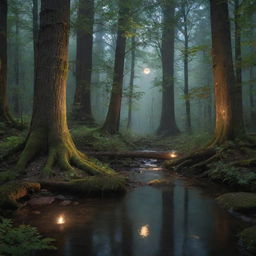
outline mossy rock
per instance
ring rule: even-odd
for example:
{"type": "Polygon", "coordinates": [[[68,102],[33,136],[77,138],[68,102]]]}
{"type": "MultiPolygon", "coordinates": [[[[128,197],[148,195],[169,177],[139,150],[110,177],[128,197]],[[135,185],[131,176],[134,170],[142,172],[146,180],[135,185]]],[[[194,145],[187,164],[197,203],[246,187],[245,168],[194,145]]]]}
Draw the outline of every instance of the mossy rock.
{"type": "Polygon", "coordinates": [[[127,181],[124,177],[117,175],[99,175],[97,176],[91,176],[81,179],[72,180],[68,182],[63,182],[41,181],[41,186],[47,188],[50,190],[59,191],[77,194],[82,195],[99,195],[110,193],[118,193],[126,191],[126,185],[127,181]]]}
{"type": "Polygon", "coordinates": [[[242,242],[246,249],[250,251],[251,252],[256,253],[256,226],[252,226],[254,227],[247,228],[242,231],[239,236],[242,242]]]}
{"type": "Polygon", "coordinates": [[[217,202],[226,209],[228,210],[232,210],[241,212],[245,212],[253,210],[256,210],[256,194],[252,193],[240,192],[236,192],[238,193],[227,193],[222,195],[217,198],[217,202]]]}
{"type": "Polygon", "coordinates": [[[148,182],[147,184],[151,186],[168,186],[172,184],[172,179],[166,179],[162,178],[164,179],[155,179],[148,182]]]}
{"type": "Polygon", "coordinates": [[[36,192],[40,190],[40,185],[39,183],[31,182],[16,181],[14,182],[10,182],[0,187],[0,209],[5,210],[12,209],[16,209],[18,206],[17,200],[27,195],[30,191],[36,192]]]}

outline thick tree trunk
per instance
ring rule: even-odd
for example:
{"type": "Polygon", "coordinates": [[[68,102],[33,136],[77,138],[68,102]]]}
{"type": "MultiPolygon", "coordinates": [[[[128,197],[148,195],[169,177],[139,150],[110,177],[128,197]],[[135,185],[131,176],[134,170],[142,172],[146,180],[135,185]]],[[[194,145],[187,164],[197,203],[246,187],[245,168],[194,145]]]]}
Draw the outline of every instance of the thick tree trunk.
{"type": "Polygon", "coordinates": [[[78,10],[77,38],[76,75],[76,89],[74,102],[73,107],[73,118],[74,120],[82,122],[86,124],[90,124],[95,123],[92,116],[91,101],[91,90],[92,64],[93,36],[94,10],[94,0],[80,0],[78,10]]]}
{"type": "Polygon", "coordinates": [[[241,20],[240,7],[240,0],[235,0],[235,8],[234,12],[235,20],[234,18],[235,24],[235,75],[235,83],[232,88],[233,104],[233,112],[235,113],[234,118],[234,126],[233,128],[235,133],[238,134],[243,135],[245,132],[244,125],[243,112],[242,91],[242,68],[241,64],[242,60],[241,49],[241,28],[240,24],[241,20]]]}
{"type": "Polygon", "coordinates": [[[131,48],[132,46],[131,53],[131,65],[130,80],[129,87],[128,110],[128,114],[127,129],[131,129],[132,119],[132,109],[133,99],[134,87],[135,69],[135,61],[136,41],[135,36],[132,37],[132,41],[131,48]]]}
{"type": "Polygon", "coordinates": [[[1,1],[0,2],[0,52],[0,122],[3,122],[8,125],[12,125],[15,123],[14,122],[9,112],[8,106],[7,93],[7,13],[8,9],[7,0],[3,0],[1,1]]]}
{"type": "Polygon", "coordinates": [[[113,80],[111,95],[110,102],[107,115],[105,122],[103,126],[103,130],[111,134],[115,134],[119,131],[121,106],[123,86],[124,60],[125,61],[126,38],[125,34],[127,25],[127,20],[129,16],[129,11],[126,5],[123,1],[119,0],[119,10],[118,27],[116,44],[114,69],[113,80]]]}
{"type": "Polygon", "coordinates": [[[38,0],[33,0],[33,7],[32,11],[33,19],[33,41],[34,57],[34,79],[35,81],[36,73],[35,75],[36,69],[36,67],[35,66],[37,62],[37,52],[38,36],[38,0]]]}
{"type": "Polygon", "coordinates": [[[66,84],[68,69],[68,49],[70,0],[42,0],[40,18],[40,25],[38,45],[38,55],[36,69],[36,75],[34,93],[34,102],[32,119],[30,129],[25,148],[21,155],[17,165],[17,170],[24,170],[29,161],[30,161],[39,154],[48,153],[48,159],[43,172],[47,174],[51,173],[51,167],[56,164],[64,171],[68,171],[69,174],[74,174],[75,170],[70,164],[85,170],[90,174],[96,174],[100,172],[96,165],[83,158],[85,156],[77,150],[74,144],[68,129],[66,115],[66,84]]]}
{"type": "Polygon", "coordinates": [[[175,7],[174,0],[168,0],[166,1],[162,1],[163,19],[162,50],[161,48],[162,68],[163,75],[162,90],[162,110],[160,124],[157,133],[164,136],[171,135],[175,135],[179,134],[179,130],[176,124],[175,116],[174,91],[174,42],[175,30],[174,26],[175,20],[175,7]]]}
{"type": "Polygon", "coordinates": [[[210,0],[211,14],[212,42],[213,70],[214,79],[215,97],[216,117],[215,138],[211,145],[224,143],[227,140],[231,140],[235,138],[234,130],[233,127],[234,119],[231,96],[232,88],[235,82],[233,67],[232,56],[231,42],[230,33],[230,27],[228,11],[228,2],[221,0],[210,0]]]}

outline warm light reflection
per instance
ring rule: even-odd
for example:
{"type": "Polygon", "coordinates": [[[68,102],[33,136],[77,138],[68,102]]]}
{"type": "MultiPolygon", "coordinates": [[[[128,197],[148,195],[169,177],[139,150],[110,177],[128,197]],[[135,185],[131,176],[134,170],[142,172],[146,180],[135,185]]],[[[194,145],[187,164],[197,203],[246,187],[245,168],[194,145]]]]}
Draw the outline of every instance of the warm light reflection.
{"type": "Polygon", "coordinates": [[[149,225],[146,225],[142,226],[139,230],[139,235],[144,238],[148,237],[150,234],[150,232],[149,225]]]}
{"type": "Polygon", "coordinates": [[[150,68],[144,68],[143,73],[147,75],[150,74],[151,71],[150,68]]]}
{"type": "Polygon", "coordinates": [[[57,224],[60,225],[65,223],[65,219],[63,215],[60,215],[57,219],[57,224]]]}
{"type": "Polygon", "coordinates": [[[177,157],[177,153],[174,151],[173,151],[168,155],[172,158],[176,158],[177,157]]]}

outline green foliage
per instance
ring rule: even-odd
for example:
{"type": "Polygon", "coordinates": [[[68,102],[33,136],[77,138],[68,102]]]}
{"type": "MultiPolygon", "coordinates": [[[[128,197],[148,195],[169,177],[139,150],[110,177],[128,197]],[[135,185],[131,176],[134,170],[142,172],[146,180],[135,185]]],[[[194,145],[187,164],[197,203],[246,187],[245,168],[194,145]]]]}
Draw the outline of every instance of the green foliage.
{"type": "Polygon", "coordinates": [[[247,250],[251,251],[252,252],[256,253],[256,228],[254,225],[253,227],[247,228],[240,233],[240,238],[247,250]]]}
{"type": "Polygon", "coordinates": [[[29,256],[33,252],[37,250],[48,249],[57,249],[51,244],[55,240],[51,238],[43,238],[39,233],[36,228],[28,225],[21,225],[17,227],[14,227],[12,221],[9,219],[2,219],[0,226],[0,255],[13,256],[29,256]]]}
{"type": "Polygon", "coordinates": [[[23,142],[24,138],[23,136],[9,136],[11,137],[7,137],[2,140],[0,144],[0,156],[3,155],[16,146],[23,142]]]}
{"type": "Polygon", "coordinates": [[[241,168],[240,168],[226,164],[222,162],[218,162],[215,166],[215,168],[211,169],[210,170],[208,174],[212,179],[221,180],[230,184],[247,185],[252,185],[255,183],[256,179],[256,173],[246,170],[241,170],[241,168]]]}

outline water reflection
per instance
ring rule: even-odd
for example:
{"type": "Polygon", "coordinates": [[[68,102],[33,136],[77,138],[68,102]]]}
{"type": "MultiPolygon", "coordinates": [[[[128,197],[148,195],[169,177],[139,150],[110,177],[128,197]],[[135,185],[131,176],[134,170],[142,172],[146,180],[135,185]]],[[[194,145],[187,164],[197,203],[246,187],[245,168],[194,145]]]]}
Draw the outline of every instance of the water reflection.
{"type": "MultiPolygon", "coordinates": [[[[43,253],[40,255],[71,256],[154,256],[240,256],[235,238],[231,231],[234,227],[234,223],[230,216],[216,205],[212,199],[202,196],[200,191],[194,188],[187,188],[182,181],[174,179],[174,185],[162,188],[155,188],[150,186],[140,187],[128,193],[124,198],[114,199],[98,199],[88,200],[78,206],[68,206],[64,207],[51,205],[46,209],[40,209],[41,215],[33,215],[22,216],[20,221],[37,226],[46,235],[56,238],[59,251],[43,253]],[[60,230],[53,226],[47,224],[58,211],[62,211],[61,216],[70,216],[65,224],[65,229],[60,230]]],[[[155,177],[155,173],[146,172],[147,178],[143,173],[140,178],[147,181],[155,177]]],[[[160,171],[156,173],[163,175],[160,171]]]]}

